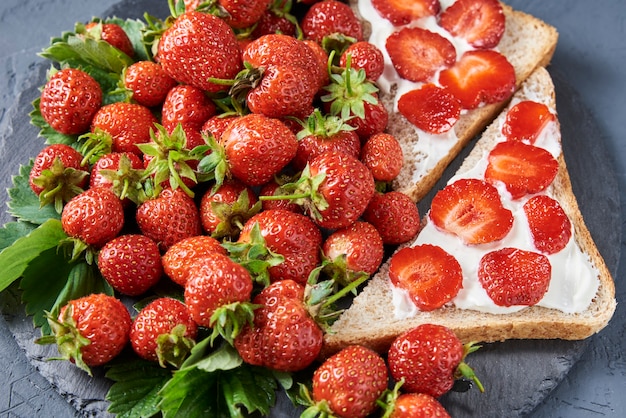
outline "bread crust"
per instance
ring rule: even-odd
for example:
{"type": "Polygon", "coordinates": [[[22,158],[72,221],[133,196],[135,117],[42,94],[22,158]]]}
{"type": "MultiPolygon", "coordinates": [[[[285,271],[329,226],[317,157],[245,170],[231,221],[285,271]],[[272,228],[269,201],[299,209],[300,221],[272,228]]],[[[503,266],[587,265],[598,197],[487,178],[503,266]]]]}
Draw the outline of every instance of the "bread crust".
{"type": "MultiPolygon", "coordinates": [[[[386,351],[396,336],[422,323],[437,323],[451,328],[462,341],[496,342],[511,339],[553,339],[576,340],[587,338],[606,326],[613,314],[616,307],[614,281],[586,226],[574,195],[565,160],[562,153],[559,158],[559,172],[550,187],[550,193],[558,200],[574,226],[575,241],[583,253],[587,254],[592,264],[598,272],[599,288],[590,306],[581,313],[569,314],[553,309],[534,306],[510,314],[492,314],[447,307],[428,312],[420,312],[413,318],[398,320],[393,315],[392,294],[388,275],[389,259],[385,262],[363,290],[353,301],[352,305],[338,320],[326,335],[322,356],[327,356],[349,344],[362,344],[380,352],[386,351]]],[[[551,109],[556,113],[554,87],[550,76],[545,68],[538,68],[528,79],[516,96],[522,99],[540,96],[546,98],[551,109]]],[[[495,144],[497,131],[501,125],[496,121],[485,131],[459,169],[460,173],[471,167],[495,144]]],[[[498,118],[506,117],[504,112],[498,118]]]]}
{"type": "MultiPolygon", "coordinates": [[[[430,157],[413,151],[414,144],[418,143],[420,139],[413,126],[405,117],[394,111],[394,95],[393,86],[391,95],[380,91],[379,96],[389,113],[388,132],[396,137],[399,141],[404,153],[404,165],[398,177],[392,184],[393,189],[404,193],[416,202],[422,199],[432,188],[441,176],[446,168],[468,143],[488,125],[506,105],[507,101],[471,110],[461,116],[454,129],[458,139],[444,156],[429,170],[416,180],[417,170],[421,162],[430,157]]],[[[528,14],[513,9],[506,4],[502,4],[506,22],[505,31],[501,40],[496,49],[506,57],[515,69],[517,88],[538,67],[546,66],[550,61],[556,48],[558,37],[556,28],[528,14]]],[[[358,11],[357,0],[351,0],[350,4],[363,22],[364,34],[366,39],[370,36],[371,28],[370,24],[362,19],[358,11]]]]}

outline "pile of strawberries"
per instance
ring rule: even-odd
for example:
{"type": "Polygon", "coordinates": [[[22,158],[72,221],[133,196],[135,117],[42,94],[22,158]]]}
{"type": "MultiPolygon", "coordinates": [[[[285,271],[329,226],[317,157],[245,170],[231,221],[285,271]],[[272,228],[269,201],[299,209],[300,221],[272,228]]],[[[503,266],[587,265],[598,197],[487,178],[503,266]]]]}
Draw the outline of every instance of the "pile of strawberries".
{"type": "MultiPolygon", "coordinates": [[[[388,187],[401,169],[403,158],[397,139],[385,132],[389,114],[378,98],[375,82],[384,67],[381,50],[364,40],[361,24],[346,2],[305,0],[293,7],[290,1],[191,1],[169,2],[172,13],[165,21],[148,16],[145,23],[95,20],[58,39],[42,55],[55,61],[32,115],[48,142],[30,169],[29,184],[43,206],[54,206],[64,235],[58,242],[70,266],[79,264],[103,281],[100,292],[58,299],[46,315],[51,331],[37,341],[57,344],[61,355],[85,370],[108,363],[130,345],[137,356],[176,373],[201,345],[232,347],[243,363],[288,373],[306,370],[319,357],[325,328],[337,317],[337,300],[355,291],[381,265],[386,247],[410,241],[419,231],[420,218],[414,201],[388,187]],[[128,297],[139,302],[133,315],[119,299],[128,297]]],[[[399,338],[387,359],[363,347],[350,347],[327,360],[315,372],[310,389],[303,385],[299,400],[308,406],[307,416],[322,413],[353,417],[369,415],[384,398],[403,416],[422,402],[445,414],[435,398],[449,390],[464,356],[469,352],[446,328],[430,326],[399,338]],[[438,371],[417,366],[434,353],[445,353],[447,360],[438,371]],[[397,387],[387,391],[389,369],[397,387]],[[421,395],[399,396],[398,388],[421,395]]],[[[398,53],[406,39],[389,49],[397,69],[413,58],[400,59],[398,53]]],[[[396,2],[379,0],[374,3],[390,16],[396,2]]],[[[424,7],[438,14],[439,2],[423,1],[424,7]]],[[[446,19],[451,28],[461,17],[446,19]]],[[[492,100],[502,100],[502,86],[492,100]]]]}

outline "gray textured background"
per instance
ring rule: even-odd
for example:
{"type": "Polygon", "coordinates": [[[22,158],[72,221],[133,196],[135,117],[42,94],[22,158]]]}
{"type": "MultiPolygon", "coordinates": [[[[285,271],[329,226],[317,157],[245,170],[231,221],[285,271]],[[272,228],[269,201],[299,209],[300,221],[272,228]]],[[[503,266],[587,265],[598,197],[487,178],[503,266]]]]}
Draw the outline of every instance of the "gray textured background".
{"type": "MultiPolygon", "coordinates": [[[[552,66],[576,91],[592,116],[597,133],[592,140],[601,141],[614,159],[609,162],[615,169],[621,199],[620,216],[625,220],[626,184],[625,168],[626,164],[626,84],[624,74],[626,66],[626,3],[619,0],[595,2],[572,0],[566,2],[524,1],[509,1],[513,6],[544,19],[560,31],[560,40],[552,66]]],[[[48,44],[49,38],[71,29],[76,21],[84,21],[100,15],[118,1],[109,0],[2,0],[0,7],[0,61],[3,76],[0,80],[0,132],[3,138],[11,134],[9,122],[19,93],[29,86],[25,85],[41,60],[35,55],[48,44]]],[[[618,309],[612,322],[604,331],[590,339],[589,346],[567,376],[531,416],[537,417],[622,417],[626,408],[626,397],[622,396],[626,375],[626,362],[624,358],[626,313],[621,301],[625,300],[626,253],[622,242],[619,266],[615,279],[617,286],[618,309]]],[[[59,396],[54,388],[31,366],[5,326],[0,326],[0,383],[0,417],[69,417],[75,415],[75,410],[59,396]]],[[[0,153],[4,152],[4,141],[0,141],[0,153]]],[[[501,382],[515,386],[517,382],[501,382]]]]}

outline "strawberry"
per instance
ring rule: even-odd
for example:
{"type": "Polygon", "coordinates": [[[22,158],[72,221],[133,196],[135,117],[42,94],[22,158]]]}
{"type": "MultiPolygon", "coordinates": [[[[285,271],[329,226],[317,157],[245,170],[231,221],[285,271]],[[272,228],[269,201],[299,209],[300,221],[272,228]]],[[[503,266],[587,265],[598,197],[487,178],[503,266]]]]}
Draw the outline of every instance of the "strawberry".
{"type": "Polygon", "coordinates": [[[178,368],[189,353],[194,344],[198,331],[196,323],[193,321],[185,304],[179,300],[167,297],[161,297],[154,300],[142,308],[133,322],[130,331],[130,343],[135,353],[140,357],[149,361],[159,362],[163,368],[169,363],[178,368]]]}
{"type": "Polygon", "coordinates": [[[483,256],[480,261],[478,271],[479,282],[496,305],[509,307],[517,305],[532,306],[539,302],[547,291],[549,286],[551,275],[551,263],[545,255],[515,248],[503,248],[503,249],[490,252],[483,256]]]}
{"type": "Polygon", "coordinates": [[[352,345],[343,349],[329,358],[315,370],[312,382],[312,399],[315,404],[309,408],[306,412],[318,411],[332,416],[349,418],[366,417],[377,409],[377,400],[388,386],[388,372],[384,359],[377,353],[368,348],[358,345],[352,345]]]}
{"type": "Polygon", "coordinates": [[[389,272],[389,277],[394,286],[405,289],[416,306],[422,311],[430,311],[441,307],[455,297],[462,286],[463,275],[461,267],[457,260],[439,246],[426,244],[402,248],[391,257],[389,272]]]}
{"type": "Polygon", "coordinates": [[[558,201],[542,194],[531,198],[524,204],[523,208],[529,225],[535,248],[541,252],[547,254],[553,254],[563,250],[571,238],[572,232],[571,223],[558,201]]]}
{"type": "Polygon", "coordinates": [[[389,414],[389,418],[450,418],[450,416],[441,403],[435,397],[422,393],[403,393],[398,396],[394,403],[392,412],[389,414]]]}
{"type": "Polygon", "coordinates": [[[417,234],[420,228],[420,215],[416,204],[406,195],[397,191],[392,191],[385,193],[375,193],[372,198],[363,214],[363,219],[375,226],[382,238],[385,244],[393,244],[395,245],[409,241],[417,234]]]}
{"type": "Polygon", "coordinates": [[[224,19],[232,28],[239,29],[250,27],[259,21],[268,8],[272,1],[273,0],[219,0],[218,3],[225,11],[224,19]]]}
{"type": "MultiPolygon", "coordinates": [[[[252,82],[256,85],[250,89],[246,96],[246,103],[251,112],[262,114],[268,117],[279,118],[307,113],[312,106],[318,87],[318,81],[313,73],[308,69],[304,67],[287,63],[281,64],[269,64],[258,69],[260,80],[252,82]]],[[[249,83],[249,77],[244,74],[245,83],[249,83]]]]}
{"type": "Polygon", "coordinates": [[[316,91],[324,85],[327,78],[326,62],[320,63],[317,55],[305,42],[290,36],[283,34],[268,34],[254,40],[245,47],[242,52],[242,57],[243,61],[249,63],[252,67],[257,68],[265,67],[271,64],[275,65],[288,64],[292,66],[302,67],[310,73],[316,81],[314,88],[316,91]]]}
{"type": "Polygon", "coordinates": [[[343,52],[340,58],[340,66],[345,68],[349,54],[350,58],[350,63],[351,67],[357,70],[362,69],[364,70],[368,79],[372,80],[376,80],[382,75],[384,68],[384,58],[382,53],[378,47],[372,43],[365,41],[360,41],[352,44],[343,52]]]}
{"type": "Polygon", "coordinates": [[[87,245],[99,248],[118,235],[124,224],[124,211],[121,201],[113,192],[106,188],[93,188],[85,191],[71,199],[64,207],[61,216],[62,227],[68,236],[79,239],[87,245]]]}
{"type": "Polygon", "coordinates": [[[444,37],[434,32],[417,27],[407,27],[394,32],[387,38],[385,46],[395,69],[402,78],[417,82],[427,82],[440,70],[452,66],[456,60],[456,51],[454,45],[444,37]]]}
{"type": "Polygon", "coordinates": [[[322,236],[320,230],[307,216],[300,214],[283,210],[267,210],[259,213],[249,219],[244,226],[238,239],[238,243],[254,243],[254,226],[257,225],[268,249],[273,252],[284,257],[284,262],[269,268],[270,279],[273,281],[289,279],[301,284],[305,284],[311,271],[320,263],[320,256],[319,252],[322,242],[322,236]]]}
{"type": "Polygon", "coordinates": [[[225,21],[213,15],[194,11],[189,11],[177,17],[173,24],[164,32],[158,44],[158,50],[156,58],[168,75],[182,84],[188,84],[209,92],[218,92],[226,89],[225,85],[212,83],[211,78],[222,79],[232,79],[242,68],[240,49],[235,34],[225,21]]]}
{"type": "Polygon", "coordinates": [[[214,252],[210,252],[197,259],[190,265],[184,292],[184,299],[192,318],[199,326],[213,328],[213,339],[218,335],[222,335],[226,340],[232,343],[246,323],[252,321],[253,311],[249,303],[253,287],[253,282],[251,276],[245,268],[225,255],[214,252]]]}
{"type": "Polygon", "coordinates": [[[482,392],[484,390],[471,368],[464,362],[465,356],[479,348],[470,344],[464,345],[449,328],[434,324],[422,324],[398,336],[393,342],[388,352],[388,364],[392,378],[397,381],[404,379],[403,390],[408,392],[424,393],[437,398],[446,393],[452,388],[455,379],[464,376],[472,379],[482,392]]]}
{"type": "Polygon", "coordinates": [[[555,116],[546,105],[529,100],[525,100],[516,104],[508,111],[502,127],[502,132],[508,140],[512,140],[523,141],[534,145],[537,138],[544,128],[548,123],[555,120],[555,116]]]}
{"type": "Polygon", "coordinates": [[[106,364],[118,355],[128,343],[131,324],[131,319],[128,311],[124,305],[115,297],[104,294],[93,294],[73,300],[62,307],[57,318],[50,315],[47,316],[53,334],[39,338],[36,343],[43,344],[57,343],[61,358],[71,361],[92,376],[90,367],[106,364]]]}
{"type": "Polygon", "coordinates": [[[82,192],[88,181],[88,171],[81,165],[83,157],[78,151],[68,145],[62,144],[52,144],[43,148],[35,158],[29,176],[29,185],[32,190],[39,198],[42,206],[53,202],[58,213],[62,212],[62,205],[78,194],[82,192]]]}
{"type": "Polygon", "coordinates": [[[362,147],[360,158],[364,165],[370,169],[374,178],[376,181],[387,182],[391,181],[397,177],[403,165],[403,151],[397,139],[392,135],[384,132],[372,135],[362,147]]]}
{"type": "Polygon", "coordinates": [[[293,194],[282,198],[293,199],[297,203],[303,206],[305,210],[320,227],[330,229],[337,229],[349,226],[362,215],[375,191],[375,184],[372,174],[366,166],[353,156],[339,151],[326,151],[313,159],[296,182],[282,187],[286,190],[291,190],[293,194]]]}
{"type": "Polygon", "coordinates": [[[172,133],[178,124],[181,124],[186,136],[186,142],[185,147],[190,150],[199,145],[203,145],[204,141],[200,134],[202,127],[207,120],[216,114],[216,106],[205,93],[204,91],[199,88],[188,85],[178,85],[170,89],[163,103],[162,110],[162,124],[168,133],[172,133]]]}
{"type": "Polygon", "coordinates": [[[95,39],[100,39],[108,43],[123,52],[130,57],[135,56],[134,48],[130,39],[122,27],[114,23],[90,22],[85,27],[87,34],[95,39]]]}
{"type": "Polygon", "coordinates": [[[132,99],[139,104],[148,107],[155,107],[161,105],[164,101],[169,91],[177,84],[175,80],[165,73],[160,64],[150,61],[137,61],[125,69],[123,82],[126,89],[130,90],[132,99]]]}
{"type": "Polygon", "coordinates": [[[452,129],[458,120],[461,114],[461,103],[456,97],[445,89],[432,83],[427,83],[416,89],[411,90],[403,94],[398,101],[398,110],[407,120],[420,129],[432,134],[442,134],[452,129]]]}
{"type": "Polygon", "coordinates": [[[161,250],[166,250],[177,242],[185,238],[202,234],[199,212],[193,200],[182,189],[164,189],[157,198],[146,201],[139,206],[136,213],[136,219],[138,226],[142,233],[157,242],[161,250]]]}
{"type": "Polygon", "coordinates": [[[174,282],[184,287],[188,276],[191,263],[196,259],[200,258],[209,253],[215,252],[226,255],[226,250],[221,245],[219,241],[211,237],[204,235],[199,235],[191,237],[185,238],[170,246],[162,257],[162,263],[165,274],[174,282]]]}
{"type": "Polygon", "coordinates": [[[298,148],[295,156],[292,161],[293,167],[298,170],[302,170],[311,160],[325,151],[334,150],[343,152],[352,155],[356,158],[359,158],[361,147],[360,139],[352,127],[339,117],[328,115],[323,115],[317,108],[303,124],[303,129],[297,134],[298,144],[298,148]]]}
{"type": "Polygon", "coordinates": [[[429,217],[435,226],[445,231],[456,235],[467,244],[482,244],[497,241],[505,237],[512,228],[513,218],[511,211],[503,207],[499,194],[496,188],[487,182],[476,179],[461,179],[445,187],[436,194],[432,201],[429,217]]]}
{"type": "Polygon", "coordinates": [[[559,165],[557,160],[545,149],[517,141],[506,141],[497,144],[488,155],[488,163],[485,173],[485,178],[489,183],[503,182],[513,199],[518,199],[528,194],[538,193],[551,184],[558,171],[559,165]]]}
{"type": "Polygon", "coordinates": [[[232,122],[221,136],[220,141],[224,148],[226,158],[232,175],[247,185],[256,186],[264,184],[288,164],[295,155],[298,146],[296,137],[293,133],[284,123],[277,119],[271,118],[258,114],[250,114],[241,117],[232,122]]]}
{"type": "Polygon", "coordinates": [[[87,73],[79,69],[65,68],[53,74],[46,83],[41,93],[39,108],[44,119],[53,129],[63,134],[71,135],[80,134],[88,131],[93,117],[102,105],[103,94],[99,83],[87,73]]]}
{"type": "Polygon", "coordinates": [[[475,48],[482,49],[489,49],[497,46],[504,33],[505,27],[505,18],[501,4],[496,0],[457,0],[440,15],[439,24],[454,36],[465,39],[469,44],[475,48]]]}
{"type": "Polygon", "coordinates": [[[111,143],[110,152],[132,152],[140,155],[141,151],[137,147],[138,144],[146,143],[150,141],[150,133],[155,127],[158,120],[150,110],[149,108],[138,104],[121,102],[116,102],[102,106],[95,115],[91,124],[91,131],[97,137],[103,134],[103,140],[107,143],[111,143]]]}
{"type": "Polygon", "coordinates": [[[357,221],[350,226],[332,232],[325,240],[322,247],[322,251],[325,258],[339,268],[343,267],[343,275],[348,278],[347,282],[350,282],[350,274],[363,272],[371,276],[378,268],[382,261],[384,253],[383,241],[375,227],[367,222],[357,221]]]}
{"type": "Polygon", "coordinates": [[[201,133],[207,135],[211,135],[219,142],[221,137],[223,133],[228,127],[232,121],[233,121],[240,116],[233,114],[219,114],[209,118],[202,126],[201,133]]]}
{"type": "Polygon", "coordinates": [[[350,6],[337,0],[324,0],[315,3],[307,10],[300,23],[305,37],[321,43],[324,38],[331,35],[338,34],[353,38],[357,41],[364,41],[362,27],[360,22],[350,6]]]}
{"type": "Polygon", "coordinates": [[[438,14],[441,8],[439,0],[417,0],[409,2],[398,0],[372,0],[372,5],[382,17],[390,21],[395,26],[400,26],[408,24],[415,20],[429,16],[434,16],[438,14]]]}
{"type": "Polygon", "coordinates": [[[361,117],[355,113],[347,120],[347,124],[353,127],[360,138],[362,143],[375,134],[384,132],[387,126],[389,115],[387,110],[381,101],[379,100],[377,95],[374,95],[374,103],[366,102],[363,103],[363,116],[361,117]]]}
{"type": "Polygon", "coordinates": [[[249,364],[266,367],[280,372],[293,372],[302,370],[311,365],[319,355],[323,341],[323,332],[316,322],[310,317],[306,308],[302,301],[303,287],[289,280],[283,280],[274,283],[264,289],[254,298],[253,303],[261,306],[254,312],[254,324],[247,324],[239,335],[235,338],[234,345],[242,359],[249,364]]]}
{"type": "Polygon", "coordinates": [[[138,234],[125,234],[117,237],[107,242],[98,253],[98,267],[104,279],[117,291],[122,294],[132,296],[142,295],[159,281],[163,273],[163,269],[159,249],[156,243],[148,237],[138,234]]]}
{"type": "MultiPolygon", "coordinates": [[[[303,213],[302,207],[289,200],[262,200],[261,201],[263,211],[273,209],[280,209],[298,213],[303,213]]],[[[284,195],[285,193],[280,184],[276,180],[272,180],[262,186],[259,192],[259,196],[266,196],[270,197],[284,195]]]]}
{"type": "Polygon", "coordinates": [[[439,76],[439,83],[459,99],[464,109],[473,109],[483,104],[490,104],[504,101],[511,96],[515,88],[516,79],[515,70],[505,56],[493,50],[476,50],[467,52],[451,67],[443,70],[439,76]]]}
{"type": "Polygon", "coordinates": [[[217,239],[227,237],[233,240],[237,238],[246,221],[260,210],[260,204],[256,204],[258,200],[253,190],[237,180],[227,180],[216,190],[210,189],[205,192],[201,199],[200,206],[200,213],[203,229],[213,237],[217,239]]]}
{"type": "Polygon", "coordinates": [[[296,36],[296,25],[293,18],[288,14],[289,10],[282,10],[272,7],[271,7],[265,11],[256,24],[251,34],[251,38],[255,39],[268,34],[282,34],[294,37],[296,36]]]}
{"type": "Polygon", "coordinates": [[[89,181],[89,187],[93,188],[98,187],[103,187],[111,189],[122,201],[125,206],[129,205],[131,201],[137,203],[140,201],[143,196],[142,181],[144,164],[139,157],[134,153],[126,152],[124,153],[112,153],[106,154],[99,158],[92,168],[91,175],[89,181]]]}

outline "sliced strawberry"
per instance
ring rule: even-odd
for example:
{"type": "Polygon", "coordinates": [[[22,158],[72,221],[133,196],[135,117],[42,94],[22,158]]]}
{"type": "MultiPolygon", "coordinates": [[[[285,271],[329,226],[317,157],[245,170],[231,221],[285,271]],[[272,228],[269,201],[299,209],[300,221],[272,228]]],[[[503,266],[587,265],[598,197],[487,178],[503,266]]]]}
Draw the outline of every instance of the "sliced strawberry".
{"type": "Polygon", "coordinates": [[[516,141],[506,141],[497,144],[489,154],[487,167],[485,171],[485,179],[490,183],[503,182],[513,199],[518,199],[527,194],[538,193],[550,185],[558,172],[559,163],[549,152],[542,148],[516,141]]]}
{"type": "Polygon", "coordinates": [[[497,46],[504,33],[505,27],[505,18],[502,7],[498,0],[458,0],[442,13],[439,24],[454,36],[465,39],[472,46],[479,49],[489,49],[497,46]]]}
{"type": "Polygon", "coordinates": [[[572,234],[571,223],[558,201],[545,195],[541,195],[530,198],[524,205],[523,208],[526,215],[534,242],[535,248],[543,253],[549,254],[553,254],[561,250],[566,246],[570,239],[572,234]]]}
{"type": "Polygon", "coordinates": [[[439,308],[456,296],[462,284],[462,271],[459,262],[439,246],[426,244],[413,247],[406,247],[394,254],[391,259],[389,273],[390,279],[395,286],[405,289],[409,294],[412,300],[420,310],[427,311],[439,308]]]}
{"type": "Polygon", "coordinates": [[[453,66],[442,71],[439,77],[440,84],[445,87],[460,100],[464,109],[472,109],[484,104],[488,104],[500,102],[510,97],[514,91],[516,81],[515,70],[505,56],[493,50],[477,50],[466,52],[453,66]]]}
{"type": "Polygon", "coordinates": [[[502,132],[508,140],[524,141],[533,144],[541,132],[548,123],[555,120],[555,116],[545,104],[527,100],[518,103],[507,112],[506,118],[502,128],[502,132]]]}
{"type": "Polygon", "coordinates": [[[454,125],[460,117],[461,107],[460,101],[453,95],[448,92],[445,88],[439,87],[434,84],[428,83],[417,89],[412,90],[401,96],[398,102],[398,110],[404,116],[414,125],[420,129],[433,134],[440,134],[449,131],[454,125]]]}
{"type": "Polygon", "coordinates": [[[438,14],[441,8],[439,0],[414,0],[408,2],[404,0],[372,0],[372,5],[382,17],[388,20],[396,26],[399,26],[407,24],[414,20],[424,17],[438,14]]]}
{"type": "Polygon", "coordinates": [[[394,67],[402,78],[412,81],[418,82],[430,80],[439,70],[452,66],[456,60],[456,50],[452,43],[442,36],[429,30],[416,27],[406,27],[394,33],[387,38],[386,48],[394,67]]]}
{"type": "Polygon", "coordinates": [[[439,228],[456,235],[468,244],[481,244],[496,241],[505,237],[511,229],[513,222],[513,217],[511,211],[503,207],[499,194],[496,188],[487,182],[476,179],[461,179],[447,186],[436,194],[432,201],[430,213],[430,219],[439,228]]]}
{"type": "Polygon", "coordinates": [[[540,301],[548,289],[551,276],[551,266],[547,256],[538,253],[512,248],[504,248],[488,253],[482,257],[479,264],[478,277],[481,284],[495,304],[501,306],[508,306],[521,305],[532,306],[540,301]]]}

